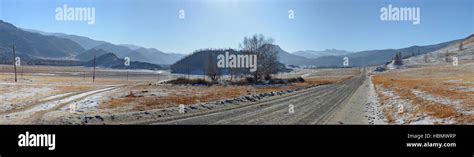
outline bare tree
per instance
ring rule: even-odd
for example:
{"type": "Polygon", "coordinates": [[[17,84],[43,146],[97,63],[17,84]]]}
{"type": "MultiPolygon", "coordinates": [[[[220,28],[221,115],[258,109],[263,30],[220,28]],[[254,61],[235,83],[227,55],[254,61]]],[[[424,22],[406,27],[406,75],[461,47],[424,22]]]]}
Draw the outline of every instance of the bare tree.
{"type": "Polygon", "coordinates": [[[274,40],[270,38],[266,38],[261,34],[256,34],[251,37],[245,37],[243,41],[239,46],[241,48],[242,52],[247,54],[256,55],[258,64],[255,72],[253,72],[253,76],[255,80],[260,80],[263,78],[268,78],[270,77],[272,73],[276,72],[277,64],[277,52],[273,49],[273,45],[274,40]]]}
{"type": "Polygon", "coordinates": [[[220,77],[220,70],[214,62],[213,59],[213,55],[211,51],[209,54],[209,56],[207,64],[207,72],[206,72],[208,77],[211,78],[212,81],[217,81],[220,77]]]}

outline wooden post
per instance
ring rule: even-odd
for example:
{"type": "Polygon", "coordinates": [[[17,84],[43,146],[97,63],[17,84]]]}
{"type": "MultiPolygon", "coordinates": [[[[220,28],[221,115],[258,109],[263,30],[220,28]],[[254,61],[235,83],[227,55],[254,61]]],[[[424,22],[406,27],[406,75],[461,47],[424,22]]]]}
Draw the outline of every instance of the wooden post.
{"type": "Polygon", "coordinates": [[[93,65],[94,63],[93,72],[93,82],[95,82],[95,76],[96,62],[96,56],[94,56],[94,60],[93,65]]]}
{"type": "Polygon", "coordinates": [[[157,74],[157,83],[159,83],[159,79],[160,81],[159,76],[160,78],[158,70],[156,68],[155,70],[157,74]]]}
{"type": "Polygon", "coordinates": [[[15,46],[14,45],[12,46],[13,50],[13,62],[14,68],[15,78],[15,82],[17,82],[17,74],[16,61],[16,57],[15,46]]]}

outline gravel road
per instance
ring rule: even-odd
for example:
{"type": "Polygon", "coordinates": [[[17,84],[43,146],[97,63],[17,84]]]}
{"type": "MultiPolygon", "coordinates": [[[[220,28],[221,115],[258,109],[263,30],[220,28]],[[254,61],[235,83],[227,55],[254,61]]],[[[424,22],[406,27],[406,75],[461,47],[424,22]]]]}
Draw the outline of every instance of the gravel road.
{"type": "Polygon", "coordinates": [[[165,119],[159,119],[147,122],[147,124],[327,124],[330,118],[336,111],[340,105],[344,105],[354,94],[361,85],[368,79],[365,68],[361,74],[354,77],[352,79],[332,84],[315,87],[299,91],[292,94],[279,96],[266,100],[234,108],[224,109],[214,112],[202,114],[182,115],[165,119]]]}

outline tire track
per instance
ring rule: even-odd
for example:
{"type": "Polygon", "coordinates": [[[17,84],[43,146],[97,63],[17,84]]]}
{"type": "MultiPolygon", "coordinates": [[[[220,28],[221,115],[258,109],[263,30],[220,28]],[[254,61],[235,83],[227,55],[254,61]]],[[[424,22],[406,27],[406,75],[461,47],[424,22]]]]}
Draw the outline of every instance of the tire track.
{"type": "Polygon", "coordinates": [[[153,120],[142,123],[151,124],[316,124],[325,123],[325,118],[331,115],[333,111],[341,104],[348,100],[363,83],[364,80],[367,79],[365,69],[360,75],[356,76],[349,80],[329,85],[316,87],[304,90],[289,96],[283,96],[264,101],[238,107],[220,110],[208,113],[200,113],[173,117],[165,119],[153,120]],[[295,112],[290,114],[288,111],[288,105],[292,103],[295,107],[295,112]]]}

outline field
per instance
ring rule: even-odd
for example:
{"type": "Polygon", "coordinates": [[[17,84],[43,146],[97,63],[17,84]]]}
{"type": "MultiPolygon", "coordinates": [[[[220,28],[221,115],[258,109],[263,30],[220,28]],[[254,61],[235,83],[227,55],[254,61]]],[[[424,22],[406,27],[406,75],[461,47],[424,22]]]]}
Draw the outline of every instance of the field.
{"type": "Polygon", "coordinates": [[[474,63],[462,62],[459,66],[445,65],[439,65],[426,67],[402,69],[394,70],[389,72],[373,74],[372,79],[375,86],[383,113],[387,116],[388,123],[397,124],[474,124],[474,63]]]}
{"type": "MultiPolygon", "coordinates": [[[[274,75],[273,77],[282,78],[289,78],[301,76],[307,81],[290,84],[245,86],[227,85],[199,86],[166,84],[164,81],[180,77],[188,77],[184,75],[172,74],[166,71],[130,70],[127,81],[127,70],[97,69],[95,82],[92,82],[92,68],[76,67],[30,66],[18,67],[18,83],[14,82],[13,68],[3,64],[0,68],[0,97],[1,101],[0,108],[0,124],[21,124],[42,123],[42,119],[63,115],[80,117],[86,115],[100,113],[124,113],[179,106],[180,104],[189,105],[230,99],[247,95],[292,90],[312,86],[332,83],[348,79],[360,72],[356,69],[326,69],[308,70],[302,69],[295,72],[274,75]]],[[[202,76],[188,76],[192,78],[202,78],[202,76]]]]}

